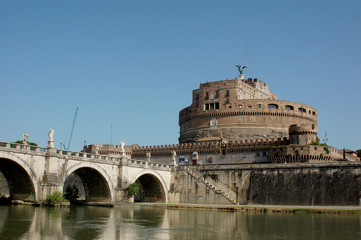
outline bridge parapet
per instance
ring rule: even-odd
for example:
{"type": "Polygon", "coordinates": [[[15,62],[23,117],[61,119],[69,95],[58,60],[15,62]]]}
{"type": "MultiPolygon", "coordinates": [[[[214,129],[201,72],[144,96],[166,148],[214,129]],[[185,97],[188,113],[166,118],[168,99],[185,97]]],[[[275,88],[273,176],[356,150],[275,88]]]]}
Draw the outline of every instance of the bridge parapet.
{"type": "Polygon", "coordinates": [[[0,142],[0,149],[4,151],[26,154],[33,154],[43,156],[47,154],[52,154],[60,158],[65,158],[69,160],[84,161],[98,163],[114,165],[125,165],[135,167],[147,168],[163,170],[170,170],[171,166],[167,164],[162,163],[158,163],[150,161],[139,160],[117,157],[112,157],[107,155],[93,154],[88,153],[84,152],[75,152],[63,150],[59,150],[51,148],[47,148],[16,143],[0,142]]]}
{"type": "Polygon", "coordinates": [[[47,148],[35,146],[24,144],[12,143],[4,142],[0,142],[0,147],[4,150],[16,152],[28,152],[45,153],[47,148]]]}
{"type": "Polygon", "coordinates": [[[134,159],[123,159],[123,164],[126,165],[134,167],[147,168],[162,170],[166,170],[170,171],[172,167],[171,165],[166,164],[162,163],[152,162],[142,160],[134,159]]]}

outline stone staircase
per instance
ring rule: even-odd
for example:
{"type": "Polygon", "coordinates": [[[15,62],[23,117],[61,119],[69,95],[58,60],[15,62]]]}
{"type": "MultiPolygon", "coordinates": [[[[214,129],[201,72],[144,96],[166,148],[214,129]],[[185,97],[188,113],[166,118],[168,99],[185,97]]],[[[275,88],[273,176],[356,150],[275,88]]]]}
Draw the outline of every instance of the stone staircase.
{"type": "Polygon", "coordinates": [[[196,181],[201,182],[207,186],[210,189],[216,193],[221,195],[225,198],[230,202],[235,205],[239,205],[239,202],[237,202],[236,197],[236,193],[232,190],[228,189],[228,187],[221,183],[215,182],[214,180],[208,179],[207,180],[205,179],[196,172],[186,167],[185,166],[185,171],[196,180],[196,181]]]}

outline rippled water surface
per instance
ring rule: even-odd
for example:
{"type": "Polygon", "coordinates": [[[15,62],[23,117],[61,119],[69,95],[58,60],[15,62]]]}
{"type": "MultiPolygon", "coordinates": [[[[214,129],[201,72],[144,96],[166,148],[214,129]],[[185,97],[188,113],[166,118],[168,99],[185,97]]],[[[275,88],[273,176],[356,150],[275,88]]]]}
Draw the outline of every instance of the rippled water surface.
{"type": "Polygon", "coordinates": [[[249,214],[238,212],[230,212],[211,210],[170,209],[132,205],[117,206],[113,208],[95,207],[77,207],[55,208],[23,206],[16,205],[12,206],[0,206],[0,239],[245,239],[316,239],[361,239],[361,215],[321,215],[313,214],[303,215],[281,214],[249,214]]]}

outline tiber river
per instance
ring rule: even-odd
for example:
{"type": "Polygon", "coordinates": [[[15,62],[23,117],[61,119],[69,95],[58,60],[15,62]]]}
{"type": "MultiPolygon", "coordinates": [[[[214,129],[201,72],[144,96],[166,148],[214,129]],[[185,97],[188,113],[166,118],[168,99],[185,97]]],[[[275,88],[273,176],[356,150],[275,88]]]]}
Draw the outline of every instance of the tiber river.
{"type": "Polygon", "coordinates": [[[315,214],[268,214],[219,211],[215,210],[177,209],[170,209],[132,205],[116,206],[112,208],[85,206],[56,208],[13,205],[11,206],[0,206],[0,239],[29,239],[33,240],[40,239],[105,239],[109,240],[118,239],[198,239],[215,239],[219,240],[228,239],[268,239],[305,239],[309,240],[332,239],[361,239],[361,215],[315,214]]]}

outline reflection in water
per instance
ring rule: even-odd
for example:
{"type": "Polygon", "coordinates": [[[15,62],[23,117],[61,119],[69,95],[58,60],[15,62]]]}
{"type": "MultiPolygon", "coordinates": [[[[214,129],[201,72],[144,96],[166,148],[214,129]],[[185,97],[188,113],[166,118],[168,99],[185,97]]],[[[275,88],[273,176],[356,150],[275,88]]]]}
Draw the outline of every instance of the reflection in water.
{"type": "Polygon", "coordinates": [[[202,210],[153,208],[136,205],[125,205],[111,208],[84,206],[59,208],[20,206],[0,206],[0,239],[138,239],[240,239],[244,240],[253,239],[361,239],[361,215],[313,215],[269,214],[249,214],[238,212],[230,212],[210,210],[202,210]]]}
{"type": "Polygon", "coordinates": [[[28,232],[30,227],[32,223],[35,210],[33,207],[27,206],[0,206],[0,239],[17,239],[27,232],[28,232]]]}

